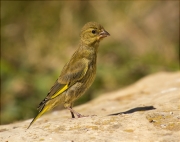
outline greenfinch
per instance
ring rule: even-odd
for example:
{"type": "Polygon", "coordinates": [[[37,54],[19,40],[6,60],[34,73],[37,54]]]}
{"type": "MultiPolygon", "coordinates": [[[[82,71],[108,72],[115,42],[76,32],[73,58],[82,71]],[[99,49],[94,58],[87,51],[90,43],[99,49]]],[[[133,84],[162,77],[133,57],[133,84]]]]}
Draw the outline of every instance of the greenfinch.
{"type": "Polygon", "coordinates": [[[86,90],[90,87],[93,82],[95,78],[96,72],[96,64],[98,48],[100,41],[104,38],[111,35],[101,26],[101,25],[95,22],[87,22],[83,27],[80,34],[80,41],[78,47],[78,48],[72,56],[70,60],[63,68],[60,75],[56,81],[43,101],[39,104],[38,108],[39,112],[37,116],[33,119],[28,128],[42,115],[47,111],[51,110],[52,109],[59,104],[63,104],[65,108],[67,108],[71,113],[72,118],[75,118],[75,115],[79,118],[84,116],[72,109],[73,103],[73,102],[84,94],[86,90]]]}

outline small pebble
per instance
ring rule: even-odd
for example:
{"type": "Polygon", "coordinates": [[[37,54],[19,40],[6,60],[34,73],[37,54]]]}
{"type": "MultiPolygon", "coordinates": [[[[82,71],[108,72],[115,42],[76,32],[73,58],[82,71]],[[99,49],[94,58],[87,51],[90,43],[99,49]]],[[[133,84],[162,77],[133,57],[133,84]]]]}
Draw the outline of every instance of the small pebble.
{"type": "Polygon", "coordinates": [[[174,112],[170,112],[171,116],[173,113],[174,112]]]}
{"type": "Polygon", "coordinates": [[[163,128],[166,128],[166,125],[165,124],[161,124],[162,129],[163,128]]]}

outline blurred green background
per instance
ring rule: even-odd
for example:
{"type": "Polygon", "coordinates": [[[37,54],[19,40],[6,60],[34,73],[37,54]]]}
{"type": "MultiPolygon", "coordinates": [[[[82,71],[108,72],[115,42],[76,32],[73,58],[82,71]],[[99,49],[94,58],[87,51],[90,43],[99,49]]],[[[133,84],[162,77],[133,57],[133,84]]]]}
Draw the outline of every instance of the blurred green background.
{"type": "Polygon", "coordinates": [[[36,108],[41,101],[47,94],[49,90],[59,75],[64,64],[68,61],[75,50],[76,50],[79,39],[79,34],[82,27],[86,22],[95,21],[103,25],[104,27],[111,35],[101,42],[98,55],[97,74],[95,81],[86,94],[77,101],[75,105],[81,104],[107,92],[114,91],[133,83],[146,75],[162,71],[179,71],[179,1],[88,1],[6,1],[1,1],[1,124],[5,124],[34,117],[37,112],[36,108]]]}

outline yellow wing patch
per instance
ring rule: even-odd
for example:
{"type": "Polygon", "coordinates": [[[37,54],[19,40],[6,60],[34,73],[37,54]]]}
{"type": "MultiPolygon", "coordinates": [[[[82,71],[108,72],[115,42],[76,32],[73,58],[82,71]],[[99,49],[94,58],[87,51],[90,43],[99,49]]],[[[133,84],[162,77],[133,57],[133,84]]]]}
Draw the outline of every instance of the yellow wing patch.
{"type": "Polygon", "coordinates": [[[68,89],[68,85],[65,85],[64,87],[54,94],[51,98],[52,99],[56,97],[63,92],[68,89]]]}

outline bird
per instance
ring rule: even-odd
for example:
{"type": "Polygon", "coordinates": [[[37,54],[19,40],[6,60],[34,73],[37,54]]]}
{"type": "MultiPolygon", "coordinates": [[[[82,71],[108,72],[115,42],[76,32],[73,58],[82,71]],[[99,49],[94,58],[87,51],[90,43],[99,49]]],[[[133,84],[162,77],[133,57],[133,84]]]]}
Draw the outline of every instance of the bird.
{"type": "Polygon", "coordinates": [[[52,109],[58,105],[61,104],[65,106],[63,107],[67,109],[70,111],[72,118],[75,118],[75,114],[78,118],[84,117],[85,116],[81,114],[72,109],[74,101],[81,97],[92,84],[95,78],[96,73],[96,69],[97,55],[99,44],[101,40],[110,35],[99,23],[95,22],[89,22],[85,24],[81,30],[80,35],[80,39],[77,50],[74,53],[70,59],[65,65],[62,70],[60,75],[48,93],[46,97],[42,100],[37,109],[39,110],[39,111],[35,118],[32,120],[27,129],[40,117],[46,112],[52,109]]]}

